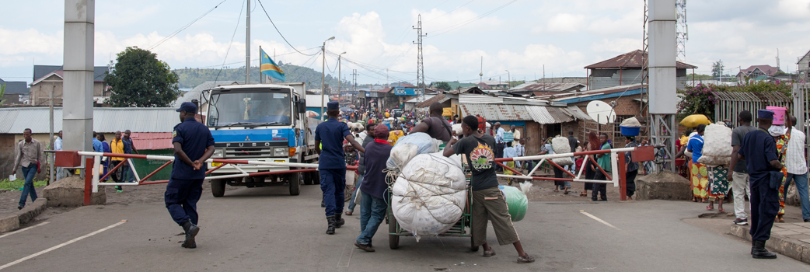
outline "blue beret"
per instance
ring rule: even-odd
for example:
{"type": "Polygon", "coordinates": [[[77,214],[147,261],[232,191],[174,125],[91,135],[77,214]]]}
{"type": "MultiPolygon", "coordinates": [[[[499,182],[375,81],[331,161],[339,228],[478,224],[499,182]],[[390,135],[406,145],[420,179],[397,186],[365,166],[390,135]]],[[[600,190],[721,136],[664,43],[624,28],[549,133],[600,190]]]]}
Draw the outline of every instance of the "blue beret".
{"type": "Polygon", "coordinates": [[[772,120],[773,120],[774,112],[770,110],[759,109],[757,113],[757,118],[772,120]]]}
{"type": "Polygon", "coordinates": [[[338,110],[339,108],[339,102],[335,101],[331,101],[327,103],[327,110],[338,110]]]}
{"type": "Polygon", "coordinates": [[[190,113],[196,113],[197,111],[197,107],[194,103],[188,102],[183,102],[180,107],[175,111],[179,112],[184,111],[190,113]]]}

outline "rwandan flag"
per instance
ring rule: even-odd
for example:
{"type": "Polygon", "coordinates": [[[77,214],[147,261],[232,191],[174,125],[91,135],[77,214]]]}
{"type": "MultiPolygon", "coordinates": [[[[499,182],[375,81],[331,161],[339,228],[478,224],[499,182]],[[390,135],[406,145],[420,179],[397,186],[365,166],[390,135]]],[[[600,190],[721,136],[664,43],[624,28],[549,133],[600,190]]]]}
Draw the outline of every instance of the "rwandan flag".
{"type": "Polygon", "coordinates": [[[269,56],[264,51],[260,49],[261,53],[260,69],[261,73],[281,81],[285,81],[285,74],[269,56]]]}

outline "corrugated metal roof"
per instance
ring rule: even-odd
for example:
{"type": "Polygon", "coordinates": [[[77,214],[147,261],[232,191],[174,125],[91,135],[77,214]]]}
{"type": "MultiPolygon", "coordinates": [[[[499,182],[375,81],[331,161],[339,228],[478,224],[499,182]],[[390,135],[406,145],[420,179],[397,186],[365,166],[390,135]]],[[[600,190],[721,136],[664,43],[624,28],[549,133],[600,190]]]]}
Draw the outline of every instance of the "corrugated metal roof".
{"type": "Polygon", "coordinates": [[[430,95],[427,94],[423,95],[419,95],[415,97],[405,101],[404,103],[418,103],[426,101],[434,97],[436,95],[430,95]]]}
{"type": "Polygon", "coordinates": [[[528,82],[517,86],[510,89],[512,92],[531,91],[559,92],[577,90],[587,87],[583,84],[579,83],[570,83],[572,82],[561,83],[557,82],[555,83],[528,82]]]}
{"type": "MultiPolygon", "coordinates": [[[[642,50],[636,50],[631,52],[623,54],[607,60],[586,66],[585,69],[608,69],[631,68],[642,68],[642,50]]],[[[698,67],[696,66],[677,61],[676,62],[676,69],[694,69],[698,67]]],[[[646,60],[647,55],[643,54],[646,60]]]]}
{"type": "Polygon", "coordinates": [[[582,109],[577,106],[570,106],[565,109],[566,113],[567,111],[574,119],[583,120],[593,120],[592,118],[585,113],[582,109]]]}
{"type": "Polygon", "coordinates": [[[574,120],[563,111],[563,108],[555,107],[529,106],[527,106],[526,109],[529,114],[535,122],[542,124],[553,124],[569,122],[574,120]]]}
{"type": "Polygon", "coordinates": [[[441,103],[445,101],[446,95],[442,93],[440,93],[422,102],[416,104],[416,107],[420,108],[424,107],[428,107],[433,103],[437,102],[441,103]]]}
{"type": "Polygon", "coordinates": [[[503,104],[503,97],[495,97],[486,95],[466,94],[459,94],[459,104],[503,104]]]}
{"type": "Polygon", "coordinates": [[[133,139],[133,143],[138,150],[149,150],[168,149],[173,148],[172,139],[172,132],[164,132],[162,133],[132,133],[131,138],[133,139]]]}
{"type": "MultiPolygon", "coordinates": [[[[109,133],[117,131],[123,131],[128,129],[134,132],[171,132],[174,126],[180,122],[175,108],[94,108],[93,130],[98,132],[109,133]]],[[[49,131],[49,109],[44,107],[32,107],[28,108],[0,108],[0,134],[19,134],[26,128],[30,128],[35,133],[44,133],[49,131]]],[[[54,131],[62,130],[62,107],[54,108],[54,131]]]]}
{"type": "Polygon", "coordinates": [[[547,101],[543,100],[534,99],[530,99],[517,97],[502,97],[504,105],[505,104],[516,105],[532,105],[543,106],[547,105],[547,101]]]}
{"type": "Polygon", "coordinates": [[[518,121],[533,120],[533,118],[526,113],[526,106],[520,105],[485,104],[462,104],[459,105],[462,111],[462,116],[473,115],[480,115],[488,120],[497,121],[518,121]]]}

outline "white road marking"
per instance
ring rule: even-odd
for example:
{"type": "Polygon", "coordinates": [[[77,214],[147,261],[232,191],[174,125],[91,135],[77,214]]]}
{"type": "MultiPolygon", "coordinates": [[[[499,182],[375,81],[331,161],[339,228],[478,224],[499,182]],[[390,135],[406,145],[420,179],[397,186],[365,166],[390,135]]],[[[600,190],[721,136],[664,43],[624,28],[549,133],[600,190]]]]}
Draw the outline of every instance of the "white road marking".
{"type": "Polygon", "coordinates": [[[11,235],[29,230],[49,223],[50,222],[46,221],[39,224],[26,228],[22,229],[12,232],[1,235],[0,234],[0,238],[3,238],[11,235]]]}
{"type": "Polygon", "coordinates": [[[340,268],[348,268],[352,259],[355,246],[351,245],[345,245],[343,250],[341,252],[341,256],[338,261],[337,267],[340,268]],[[344,256],[346,255],[346,251],[348,248],[348,258],[344,261],[346,261],[345,265],[341,265],[344,260],[344,256]]]}
{"type": "Polygon", "coordinates": [[[20,263],[27,260],[31,259],[49,252],[65,246],[81,240],[92,236],[118,226],[126,222],[126,220],[122,220],[122,221],[106,227],[95,231],[80,237],[78,237],[66,242],[36,253],[30,255],[10,263],[0,266],[0,270],[7,268],[20,263]]]}
{"type": "Polygon", "coordinates": [[[595,216],[588,213],[583,210],[580,211],[580,212],[585,215],[599,222],[617,230],[621,230],[620,229],[605,221],[595,216]]]}

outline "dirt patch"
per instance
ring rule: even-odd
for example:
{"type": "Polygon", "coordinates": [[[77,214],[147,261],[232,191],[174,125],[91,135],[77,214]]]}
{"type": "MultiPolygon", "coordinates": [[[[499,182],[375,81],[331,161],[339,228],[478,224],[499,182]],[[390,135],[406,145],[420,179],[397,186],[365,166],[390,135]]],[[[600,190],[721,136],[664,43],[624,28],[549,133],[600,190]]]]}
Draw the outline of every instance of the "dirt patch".
{"type": "Polygon", "coordinates": [[[691,199],[692,195],[690,187],[690,181],[677,174],[667,171],[663,171],[659,173],[650,175],[640,176],[636,181],[637,195],[640,200],[656,199],[669,200],[687,200],[691,199]]]}
{"type": "MultiPolygon", "coordinates": [[[[22,191],[4,191],[0,193],[0,216],[11,214],[18,211],[17,207],[19,203],[20,198],[22,191]]],[[[44,187],[35,188],[38,197],[44,197],[43,191],[44,187]]],[[[25,204],[31,204],[31,200],[29,196],[25,204]]]]}

